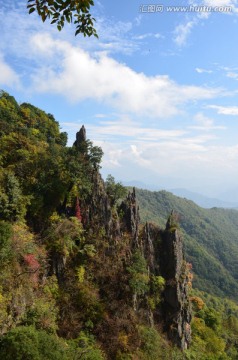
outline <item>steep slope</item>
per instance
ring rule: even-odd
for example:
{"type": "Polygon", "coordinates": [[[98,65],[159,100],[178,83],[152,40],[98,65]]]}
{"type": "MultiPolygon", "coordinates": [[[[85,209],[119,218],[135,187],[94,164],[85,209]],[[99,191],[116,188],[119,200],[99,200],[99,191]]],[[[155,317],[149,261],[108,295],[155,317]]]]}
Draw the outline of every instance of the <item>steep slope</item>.
{"type": "Polygon", "coordinates": [[[191,286],[192,276],[191,265],[185,261],[182,236],[178,225],[176,212],[171,212],[174,204],[165,196],[159,200],[167,204],[167,213],[160,221],[162,226],[141,222],[140,214],[145,209],[138,207],[137,194],[134,188],[121,203],[119,199],[124,191],[121,184],[116,184],[112,175],[104,183],[99,172],[102,150],[87,140],[85,127],[81,128],[72,147],[66,147],[67,136],[59,131],[59,126],[53,116],[29,104],[20,105],[5,92],[0,92],[0,259],[1,263],[0,284],[0,360],[24,359],[39,360],[185,360],[198,360],[237,359],[238,306],[230,300],[216,298],[194,290],[191,286]]]}
{"type": "Polygon", "coordinates": [[[238,292],[238,211],[234,210],[216,208],[208,209],[201,208],[191,201],[175,196],[167,191],[154,192],[138,189],[137,196],[141,211],[141,217],[142,221],[151,221],[164,227],[167,217],[172,208],[178,214],[180,226],[184,237],[186,258],[192,263],[195,274],[194,281],[194,286],[200,289],[217,295],[230,297],[236,299],[238,292]]]}
{"type": "Polygon", "coordinates": [[[113,181],[104,183],[99,172],[102,150],[87,139],[84,125],[80,130],[72,147],[66,147],[66,134],[60,133],[58,124],[53,116],[29,104],[19,105],[8,93],[1,92],[0,97],[0,120],[1,124],[0,145],[0,256],[1,262],[0,291],[0,359],[5,360],[24,357],[32,360],[85,359],[159,359],[163,356],[169,360],[171,351],[179,352],[187,349],[191,342],[191,308],[189,298],[190,277],[183,252],[183,244],[172,214],[165,229],[141,223],[135,191],[131,192],[121,204],[117,204],[115,195],[117,186],[113,181]],[[47,345],[47,335],[50,340],[47,345]]]}

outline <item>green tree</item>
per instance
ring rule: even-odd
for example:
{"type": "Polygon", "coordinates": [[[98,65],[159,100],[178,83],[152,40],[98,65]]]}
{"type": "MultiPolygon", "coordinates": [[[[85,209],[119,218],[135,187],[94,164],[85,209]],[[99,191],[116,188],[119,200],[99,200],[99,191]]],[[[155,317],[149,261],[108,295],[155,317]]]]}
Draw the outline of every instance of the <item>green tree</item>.
{"type": "Polygon", "coordinates": [[[26,206],[28,203],[27,197],[23,195],[20,186],[19,182],[17,178],[11,171],[0,174],[0,217],[5,220],[11,221],[15,221],[19,219],[24,217],[26,213],[26,206]]]}
{"type": "Polygon", "coordinates": [[[149,279],[146,261],[142,254],[141,254],[139,250],[136,250],[132,258],[132,263],[130,267],[128,267],[128,271],[130,275],[129,284],[133,292],[138,295],[142,295],[146,293],[149,289],[149,279]]]}
{"type": "Polygon", "coordinates": [[[12,227],[13,226],[9,223],[4,221],[0,221],[0,260],[2,265],[10,257],[11,253],[11,246],[10,248],[11,241],[11,237],[13,232],[12,227]]]}
{"type": "Polygon", "coordinates": [[[156,329],[143,326],[139,327],[139,332],[141,340],[141,344],[140,348],[137,353],[138,358],[141,360],[151,360],[151,359],[155,360],[166,359],[166,355],[165,350],[162,346],[162,340],[159,334],[156,330],[156,329]]]}
{"type": "Polygon", "coordinates": [[[51,24],[56,24],[58,30],[61,31],[65,24],[65,22],[73,23],[76,27],[75,35],[82,34],[85,36],[93,36],[98,37],[94,24],[95,20],[90,13],[90,7],[95,5],[93,0],[34,0],[28,0],[28,4],[29,14],[30,14],[36,11],[41,18],[44,23],[47,18],[51,20],[51,24]]]}
{"type": "Polygon", "coordinates": [[[198,314],[199,318],[202,318],[207,326],[215,330],[219,327],[220,323],[221,323],[220,314],[216,311],[214,309],[205,307],[205,308],[201,310],[198,314]]]}
{"type": "Polygon", "coordinates": [[[227,359],[225,352],[226,343],[214,330],[206,325],[203,319],[197,318],[195,317],[192,322],[192,328],[193,340],[191,348],[187,353],[188,359],[215,360],[219,359],[224,360],[222,359],[227,359]]]}
{"type": "Polygon", "coordinates": [[[10,331],[5,335],[1,337],[0,342],[0,356],[1,360],[45,360],[68,360],[66,353],[66,346],[63,341],[53,334],[49,334],[42,330],[37,330],[32,326],[26,327],[20,326],[10,331]]]}
{"type": "Polygon", "coordinates": [[[121,183],[121,182],[116,183],[115,180],[115,179],[110,173],[107,177],[105,182],[106,188],[107,193],[111,201],[112,205],[114,205],[117,201],[125,196],[127,192],[127,190],[121,183]]]}
{"type": "Polygon", "coordinates": [[[69,348],[69,353],[70,359],[83,360],[103,360],[104,358],[102,351],[96,346],[95,341],[92,335],[89,335],[82,331],[81,331],[78,338],[69,341],[70,349],[69,348]]]}

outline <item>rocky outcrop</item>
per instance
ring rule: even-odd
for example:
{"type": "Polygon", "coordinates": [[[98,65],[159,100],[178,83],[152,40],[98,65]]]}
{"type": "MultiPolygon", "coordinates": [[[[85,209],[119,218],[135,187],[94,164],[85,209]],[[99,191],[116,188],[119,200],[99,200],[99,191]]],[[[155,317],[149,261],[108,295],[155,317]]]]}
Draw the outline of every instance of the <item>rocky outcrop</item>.
{"type": "Polygon", "coordinates": [[[56,276],[60,285],[64,283],[65,268],[66,262],[66,257],[60,253],[53,251],[49,254],[50,261],[49,274],[50,275],[56,275],[56,276]]]}
{"type": "MultiPolygon", "coordinates": [[[[164,291],[162,295],[162,316],[164,323],[164,328],[172,342],[183,350],[187,349],[191,341],[191,330],[190,326],[191,320],[191,313],[188,290],[189,276],[189,271],[184,256],[182,239],[177,228],[176,214],[173,211],[169,217],[165,231],[152,224],[147,223],[139,233],[139,224],[140,220],[139,213],[139,208],[137,204],[135,189],[133,189],[133,192],[128,194],[127,199],[122,203],[120,208],[123,212],[124,216],[124,226],[127,232],[131,233],[134,247],[140,250],[146,260],[148,267],[148,273],[157,276],[161,276],[165,279],[166,283],[164,291]]],[[[150,312],[149,324],[154,324],[153,314],[150,312]]]]}
{"type": "Polygon", "coordinates": [[[164,293],[163,311],[165,323],[165,330],[167,331],[169,338],[183,350],[188,348],[191,341],[191,330],[190,326],[191,320],[191,311],[188,294],[189,272],[187,268],[187,264],[184,258],[183,247],[183,242],[178,230],[175,226],[175,222],[173,219],[173,215],[172,213],[167,223],[166,229],[162,235],[160,258],[160,269],[161,275],[165,278],[166,282],[164,293]]]}
{"type": "MultiPolygon", "coordinates": [[[[187,349],[191,342],[191,311],[188,292],[189,272],[184,256],[182,239],[177,228],[176,215],[173,211],[169,217],[165,231],[152,224],[146,223],[140,235],[139,228],[140,219],[139,212],[139,208],[137,204],[135,188],[133,192],[128,194],[127,198],[121,205],[120,209],[123,213],[124,217],[124,229],[132,234],[133,247],[140,249],[147,262],[149,275],[161,276],[165,279],[166,283],[164,291],[162,295],[162,316],[164,323],[164,328],[172,342],[183,350],[187,349]]],[[[154,325],[153,313],[149,312],[149,323],[154,325]]]]}
{"type": "MultiPolygon", "coordinates": [[[[165,288],[162,294],[162,312],[161,305],[153,311],[148,307],[147,312],[149,313],[145,317],[152,326],[163,319],[164,327],[171,341],[183,350],[187,348],[191,341],[191,331],[190,327],[191,315],[188,292],[188,271],[184,257],[182,239],[177,228],[175,213],[172,212],[168,220],[165,231],[149,223],[140,229],[140,222],[139,207],[137,202],[135,188],[129,193],[118,209],[112,205],[105,188],[105,184],[98,170],[97,168],[92,169],[90,182],[91,186],[90,196],[84,199],[80,199],[82,219],[82,222],[86,232],[94,234],[99,233],[103,230],[105,238],[109,243],[108,257],[115,250],[115,244],[123,240],[123,234],[127,234],[131,238],[129,253],[133,253],[137,248],[147,262],[148,276],[162,276],[165,280],[165,288]]],[[[86,141],[86,132],[83,126],[78,133],[74,144],[80,151],[84,149],[84,145],[86,141]]],[[[134,293],[134,298],[136,298],[138,306],[133,307],[138,314],[141,307],[145,309],[147,301],[146,295],[134,293]]],[[[55,267],[55,272],[62,270],[55,267]]]]}
{"type": "Polygon", "coordinates": [[[97,170],[95,170],[92,175],[92,181],[93,187],[91,195],[87,205],[88,220],[88,224],[97,225],[105,230],[105,233],[108,239],[113,239],[115,242],[121,236],[121,232],[120,228],[119,219],[117,211],[112,208],[110,204],[110,200],[106,192],[104,182],[101,176],[97,170]]]}
{"type": "Polygon", "coordinates": [[[147,261],[149,272],[155,275],[159,275],[160,271],[160,268],[158,260],[159,256],[159,249],[158,249],[160,234],[161,231],[159,227],[147,222],[143,228],[142,239],[141,244],[142,242],[142,251],[144,256],[147,261]]]}
{"type": "Polygon", "coordinates": [[[133,191],[128,193],[126,200],[122,202],[120,206],[119,211],[122,215],[122,217],[123,221],[121,227],[122,225],[123,230],[128,232],[132,235],[133,245],[134,246],[139,248],[140,247],[139,240],[139,226],[140,220],[139,211],[139,207],[137,203],[136,198],[135,188],[133,188],[133,191]]]}
{"type": "Polygon", "coordinates": [[[77,147],[78,148],[80,147],[82,143],[86,141],[86,130],[84,126],[84,124],[79,131],[79,132],[76,133],[76,139],[73,145],[77,147]]]}

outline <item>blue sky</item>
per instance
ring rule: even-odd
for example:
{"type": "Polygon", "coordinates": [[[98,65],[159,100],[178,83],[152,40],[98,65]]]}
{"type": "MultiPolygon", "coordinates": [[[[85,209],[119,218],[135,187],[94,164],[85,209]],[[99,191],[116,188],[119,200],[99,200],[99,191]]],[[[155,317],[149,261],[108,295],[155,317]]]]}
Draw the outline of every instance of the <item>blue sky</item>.
{"type": "Polygon", "coordinates": [[[133,0],[116,2],[108,1],[95,1],[94,12],[99,39],[75,37],[73,26],[66,26],[60,33],[47,23],[43,24],[35,15],[28,15],[25,1],[6,0],[0,6],[0,87],[14,96],[20,102],[29,102],[54,115],[63,131],[68,131],[70,145],[82,124],[86,127],[88,137],[97,145],[101,146],[104,152],[102,175],[112,174],[119,181],[139,181],[166,189],[182,187],[211,196],[217,196],[226,191],[237,187],[238,169],[238,46],[238,8],[234,0],[206,0],[195,3],[182,0],[165,0],[154,2],[133,0]],[[190,11],[193,6],[219,7],[217,11],[190,11]],[[190,6],[189,11],[168,11],[168,6],[190,6]],[[148,12],[150,4],[163,5],[163,12],[148,12]]]}

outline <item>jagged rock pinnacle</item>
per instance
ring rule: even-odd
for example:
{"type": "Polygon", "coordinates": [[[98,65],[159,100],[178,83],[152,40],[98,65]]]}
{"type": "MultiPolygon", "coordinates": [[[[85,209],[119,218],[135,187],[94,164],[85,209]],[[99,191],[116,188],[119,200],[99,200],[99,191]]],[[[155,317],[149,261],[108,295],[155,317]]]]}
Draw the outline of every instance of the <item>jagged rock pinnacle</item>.
{"type": "Polygon", "coordinates": [[[74,142],[74,146],[79,147],[82,143],[86,141],[86,130],[84,126],[84,124],[79,131],[78,133],[77,131],[76,137],[76,141],[74,142]]]}
{"type": "Polygon", "coordinates": [[[120,208],[124,215],[124,221],[127,231],[132,234],[133,240],[134,245],[138,248],[139,246],[138,242],[139,222],[140,224],[139,208],[137,203],[136,196],[135,188],[133,188],[133,191],[128,193],[126,200],[121,203],[120,208]]]}
{"type": "MultiPolygon", "coordinates": [[[[183,350],[187,349],[191,342],[191,329],[190,325],[191,321],[191,309],[189,300],[188,285],[188,277],[185,258],[184,260],[183,242],[178,230],[171,231],[170,227],[163,233],[162,238],[160,258],[160,270],[162,275],[166,281],[166,285],[164,291],[164,303],[163,303],[165,318],[165,328],[168,333],[170,339],[183,350]]],[[[174,213],[172,212],[170,218],[174,213]]],[[[173,223],[171,224],[173,228],[173,223]]]]}

